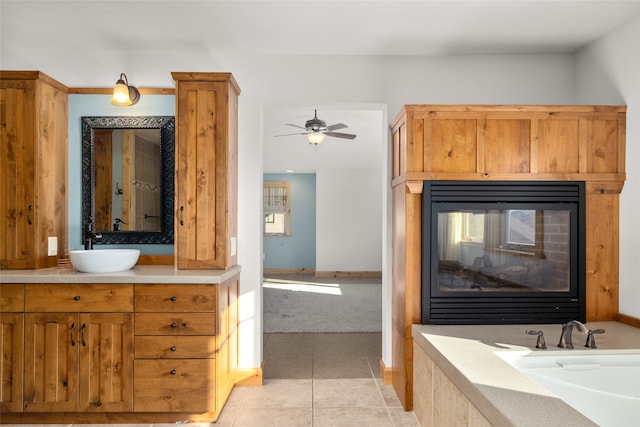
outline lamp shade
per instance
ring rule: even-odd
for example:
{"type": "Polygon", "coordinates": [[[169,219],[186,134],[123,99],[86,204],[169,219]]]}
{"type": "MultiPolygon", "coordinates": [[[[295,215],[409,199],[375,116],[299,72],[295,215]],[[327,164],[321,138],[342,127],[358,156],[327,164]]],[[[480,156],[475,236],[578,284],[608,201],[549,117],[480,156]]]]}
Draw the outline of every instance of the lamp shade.
{"type": "Polygon", "coordinates": [[[120,77],[116,83],[111,101],[112,104],[122,106],[129,106],[135,104],[140,99],[140,94],[137,88],[128,85],[127,77],[123,72],[120,77]]]}
{"type": "Polygon", "coordinates": [[[114,88],[113,96],[111,102],[117,105],[130,105],[131,103],[129,96],[129,91],[128,87],[123,80],[118,80],[114,88]]]}
{"type": "Polygon", "coordinates": [[[306,135],[306,136],[310,144],[317,145],[321,143],[322,143],[325,137],[325,134],[320,132],[311,132],[307,134],[306,135]]]}

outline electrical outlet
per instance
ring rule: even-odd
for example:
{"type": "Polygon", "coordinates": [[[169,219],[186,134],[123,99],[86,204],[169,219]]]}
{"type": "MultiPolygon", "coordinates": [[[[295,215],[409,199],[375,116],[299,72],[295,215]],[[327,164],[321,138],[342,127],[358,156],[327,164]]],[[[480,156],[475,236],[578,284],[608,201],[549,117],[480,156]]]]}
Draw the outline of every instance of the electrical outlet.
{"type": "Polygon", "coordinates": [[[231,237],[230,240],[230,256],[236,256],[237,249],[236,238],[237,237],[231,237]]]}
{"type": "Polygon", "coordinates": [[[48,237],[48,256],[57,256],[58,252],[58,247],[57,238],[56,236],[48,237]]]}

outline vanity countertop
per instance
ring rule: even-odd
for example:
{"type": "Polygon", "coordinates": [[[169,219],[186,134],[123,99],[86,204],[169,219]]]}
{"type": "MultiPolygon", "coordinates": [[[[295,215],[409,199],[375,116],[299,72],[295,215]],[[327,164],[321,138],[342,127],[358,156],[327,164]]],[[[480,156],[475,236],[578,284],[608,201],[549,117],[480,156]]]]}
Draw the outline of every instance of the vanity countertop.
{"type": "Polygon", "coordinates": [[[82,273],[70,268],[50,268],[34,270],[0,270],[0,283],[115,283],[126,283],[191,284],[221,284],[241,271],[241,266],[235,266],[225,270],[180,270],[168,265],[140,265],[126,271],[113,273],[82,273]]]}
{"type": "Polygon", "coordinates": [[[640,329],[617,322],[590,322],[586,324],[589,329],[603,328],[606,332],[597,336],[597,350],[583,348],[585,336],[573,331],[574,350],[564,350],[557,348],[561,330],[561,324],[544,325],[413,325],[412,336],[415,342],[454,383],[494,426],[503,426],[578,425],[582,426],[595,425],[581,414],[503,360],[495,353],[503,351],[539,352],[541,356],[561,353],[569,355],[591,354],[595,351],[602,352],[638,352],[640,348],[640,329]],[[526,335],[525,330],[543,330],[548,350],[535,349],[536,336],[526,335]]]}

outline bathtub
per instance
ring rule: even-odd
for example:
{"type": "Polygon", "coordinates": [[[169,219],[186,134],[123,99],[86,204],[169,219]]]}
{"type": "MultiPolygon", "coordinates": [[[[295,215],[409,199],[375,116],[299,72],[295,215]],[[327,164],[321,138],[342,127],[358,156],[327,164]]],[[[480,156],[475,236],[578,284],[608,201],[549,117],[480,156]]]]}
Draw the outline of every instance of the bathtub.
{"type": "Polygon", "coordinates": [[[496,352],[496,354],[529,378],[547,389],[594,422],[603,427],[630,427],[640,425],[640,352],[606,352],[597,350],[592,352],[583,352],[576,354],[566,351],[543,354],[543,352],[496,352]]]}

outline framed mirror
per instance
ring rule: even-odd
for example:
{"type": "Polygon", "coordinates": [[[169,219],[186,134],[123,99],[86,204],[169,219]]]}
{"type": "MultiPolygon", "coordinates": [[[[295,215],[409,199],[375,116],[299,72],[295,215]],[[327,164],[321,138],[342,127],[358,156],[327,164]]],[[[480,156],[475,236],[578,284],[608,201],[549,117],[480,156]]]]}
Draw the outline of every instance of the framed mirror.
{"type": "Polygon", "coordinates": [[[112,116],[108,117],[82,117],[82,218],[83,234],[90,220],[94,225],[94,231],[102,236],[94,244],[171,244],[174,240],[174,174],[175,118],[171,116],[112,116]]]}

